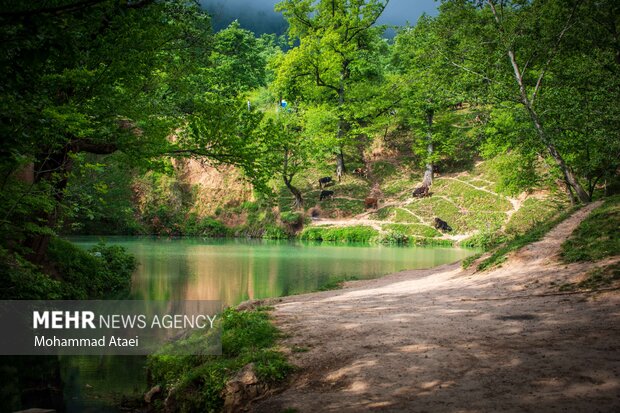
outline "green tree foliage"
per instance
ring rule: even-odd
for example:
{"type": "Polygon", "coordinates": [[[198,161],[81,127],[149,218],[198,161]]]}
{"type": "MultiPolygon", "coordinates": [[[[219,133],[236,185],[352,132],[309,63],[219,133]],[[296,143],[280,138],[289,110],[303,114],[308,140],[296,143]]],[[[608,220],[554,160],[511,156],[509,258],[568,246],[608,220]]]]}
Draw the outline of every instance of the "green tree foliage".
{"type": "Polygon", "coordinates": [[[261,114],[248,111],[244,100],[235,91],[264,82],[263,66],[253,48],[255,38],[234,25],[214,38],[210,31],[209,18],[195,4],[181,0],[161,1],[114,1],[70,2],[57,0],[41,6],[18,3],[6,5],[0,10],[0,67],[3,73],[0,132],[4,143],[0,155],[2,194],[0,230],[8,247],[39,263],[44,260],[50,238],[59,223],[65,194],[76,165],[84,160],[83,153],[99,155],[121,152],[126,163],[153,168],[164,157],[199,157],[213,162],[238,165],[260,187],[266,175],[259,163],[260,143],[251,135],[261,119],[261,114]],[[238,58],[224,52],[234,46],[239,52],[238,58]]]}
{"type": "Polygon", "coordinates": [[[346,1],[342,0],[323,0],[316,2],[308,0],[285,0],[276,5],[276,10],[282,12],[289,23],[289,37],[300,43],[281,58],[274,86],[280,94],[296,100],[304,100],[316,103],[329,103],[332,111],[338,119],[336,130],[332,132],[336,138],[336,144],[333,149],[336,155],[338,177],[346,171],[344,156],[345,147],[360,136],[357,127],[368,121],[368,115],[360,118],[358,110],[360,106],[368,106],[368,100],[374,91],[371,82],[381,80],[382,74],[381,60],[382,41],[380,37],[382,29],[374,25],[387,5],[387,1],[371,0],[346,1]]]}
{"type": "Polygon", "coordinates": [[[561,174],[571,195],[583,202],[590,201],[596,182],[616,171],[619,157],[617,128],[602,119],[617,119],[617,106],[609,103],[618,100],[618,46],[613,34],[618,32],[618,7],[615,2],[542,0],[529,2],[488,0],[484,2],[474,1],[445,1],[440,12],[449,21],[459,21],[452,35],[456,50],[449,59],[465,71],[482,75],[489,83],[487,101],[507,107],[516,102],[529,123],[529,132],[522,136],[529,142],[519,142],[518,147],[529,152],[533,149],[549,158],[561,174]]]}
{"type": "Polygon", "coordinates": [[[471,104],[475,102],[475,93],[480,81],[479,76],[461,70],[447,59],[451,45],[445,30],[443,19],[422,16],[415,27],[406,27],[397,34],[392,52],[392,62],[397,72],[396,82],[401,95],[399,105],[399,119],[415,131],[416,135],[425,137],[414,141],[414,150],[421,158],[426,166],[424,185],[432,184],[435,164],[441,160],[472,156],[471,141],[475,142],[475,119],[479,111],[471,104]]]}

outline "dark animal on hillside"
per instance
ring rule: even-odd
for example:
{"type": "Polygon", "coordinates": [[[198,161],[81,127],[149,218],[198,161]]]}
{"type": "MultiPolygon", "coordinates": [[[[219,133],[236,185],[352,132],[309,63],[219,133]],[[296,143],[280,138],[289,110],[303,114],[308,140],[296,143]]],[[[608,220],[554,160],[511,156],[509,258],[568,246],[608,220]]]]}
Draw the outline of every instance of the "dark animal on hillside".
{"type": "Polygon", "coordinates": [[[334,194],[334,191],[324,190],[320,192],[320,201],[321,201],[328,198],[332,198],[334,194]]]}
{"type": "Polygon", "coordinates": [[[354,174],[358,175],[358,176],[366,178],[367,176],[367,172],[366,168],[359,167],[361,168],[357,168],[354,170],[354,174]]]}
{"type": "Polygon", "coordinates": [[[324,177],[319,179],[319,184],[320,188],[323,188],[324,185],[332,181],[332,177],[328,176],[329,177],[324,177]]]}
{"type": "Polygon", "coordinates": [[[451,232],[453,230],[452,229],[448,224],[447,222],[442,220],[439,218],[435,218],[434,223],[434,227],[439,230],[443,232],[443,231],[447,232],[451,232]]]}
{"type": "Polygon", "coordinates": [[[429,191],[429,187],[427,186],[423,186],[416,188],[413,192],[413,197],[420,198],[422,198],[430,196],[429,191]]]}
{"type": "Polygon", "coordinates": [[[364,199],[366,200],[364,201],[366,210],[367,209],[370,208],[377,209],[378,207],[378,200],[377,198],[369,197],[364,199]]]}

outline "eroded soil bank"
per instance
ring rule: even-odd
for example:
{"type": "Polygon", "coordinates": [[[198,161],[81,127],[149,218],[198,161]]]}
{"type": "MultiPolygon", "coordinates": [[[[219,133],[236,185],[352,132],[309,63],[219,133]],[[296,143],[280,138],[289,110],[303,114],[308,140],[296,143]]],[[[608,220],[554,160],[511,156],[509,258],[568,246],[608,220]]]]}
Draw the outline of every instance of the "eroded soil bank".
{"type": "Polygon", "coordinates": [[[415,412],[524,412],[605,412],[620,411],[620,290],[560,294],[557,285],[581,280],[591,267],[618,261],[618,257],[594,264],[561,264],[557,257],[561,243],[597,204],[593,204],[579,211],[552,231],[542,240],[514,254],[501,268],[481,273],[462,270],[458,263],[429,270],[406,271],[375,280],[350,283],[346,289],[284,298],[275,304],[274,318],[287,337],[282,343],[299,369],[284,389],[254,405],[255,412],[278,412],[288,409],[300,412],[349,412],[372,411],[415,412]]]}

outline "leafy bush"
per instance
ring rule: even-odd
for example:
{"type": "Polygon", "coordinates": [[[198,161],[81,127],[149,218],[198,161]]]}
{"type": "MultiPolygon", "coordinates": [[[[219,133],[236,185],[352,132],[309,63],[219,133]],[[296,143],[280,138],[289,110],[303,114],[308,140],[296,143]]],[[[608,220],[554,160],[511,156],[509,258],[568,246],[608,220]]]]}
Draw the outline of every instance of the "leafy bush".
{"type": "Polygon", "coordinates": [[[135,259],[119,246],[107,246],[100,243],[86,252],[67,241],[52,237],[49,248],[49,270],[52,275],[48,275],[16,253],[10,254],[6,249],[0,248],[0,299],[101,299],[123,295],[129,291],[131,277],[136,265],[135,259]]]}
{"type": "Polygon", "coordinates": [[[280,216],[280,220],[284,223],[286,224],[293,225],[301,224],[303,221],[303,214],[298,212],[283,212],[280,216]]]}
{"type": "Polygon", "coordinates": [[[117,246],[107,246],[101,243],[89,250],[85,251],[67,241],[55,238],[50,241],[49,252],[49,258],[53,263],[55,269],[61,281],[63,299],[101,299],[120,295],[128,292],[132,274],[136,266],[135,258],[127,253],[123,247],[117,246]]]}
{"type": "Polygon", "coordinates": [[[494,232],[481,232],[466,239],[460,242],[459,245],[466,248],[481,248],[485,250],[488,250],[506,241],[507,239],[506,237],[498,233],[494,232]]]}
{"type": "Polygon", "coordinates": [[[195,214],[191,214],[186,221],[183,230],[182,229],[184,235],[193,236],[209,237],[214,238],[230,236],[230,231],[222,222],[210,217],[198,218],[195,214]]]}
{"type": "MultiPolygon", "coordinates": [[[[174,389],[174,401],[177,411],[191,411],[214,412],[221,411],[223,403],[222,395],[226,382],[247,364],[254,363],[257,376],[267,382],[276,382],[285,378],[292,368],[282,353],[275,349],[276,341],[279,335],[278,331],[270,321],[267,313],[261,309],[253,311],[239,311],[229,308],[222,313],[220,321],[222,332],[222,356],[177,356],[155,355],[148,357],[147,365],[153,382],[161,385],[168,391],[174,389]]],[[[162,406],[154,406],[158,408],[163,410],[162,406]]]]}
{"type": "Polygon", "coordinates": [[[51,300],[63,298],[63,287],[60,281],[56,280],[41,272],[38,268],[18,254],[11,254],[5,249],[0,246],[0,299],[29,300],[42,300],[47,299],[51,300]]]}
{"type": "Polygon", "coordinates": [[[391,245],[391,244],[400,245],[408,245],[410,240],[409,235],[396,231],[389,231],[381,236],[380,241],[381,243],[391,245]]]}
{"type": "Polygon", "coordinates": [[[300,235],[300,239],[304,240],[315,241],[348,242],[367,243],[374,239],[378,238],[378,231],[368,226],[353,226],[349,227],[307,227],[300,235]]]}
{"type": "Polygon", "coordinates": [[[284,229],[276,225],[268,225],[265,229],[263,236],[264,239],[287,239],[291,237],[284,229]]]}
{"type": "Polygon", "coordinates": [[[505,154],[499,155],[488,161],[487,167],[493,172],[497,180],[495,187],[495,191],[508,195],[516,195],[529,190],[537,186],[539,179],[535,166],[536,157],[533,155],[528,156],[515,152],[511,152],[505,154]]]}

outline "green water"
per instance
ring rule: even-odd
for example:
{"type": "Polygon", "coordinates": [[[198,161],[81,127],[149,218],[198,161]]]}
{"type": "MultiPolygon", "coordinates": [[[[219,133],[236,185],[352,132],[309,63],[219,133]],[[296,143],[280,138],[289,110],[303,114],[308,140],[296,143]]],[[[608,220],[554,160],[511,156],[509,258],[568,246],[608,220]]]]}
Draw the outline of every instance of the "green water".
{"type": "MultiPolygon", "coordinates": [[[[352,277],[367,279],[406,269],[428,268],[457,261],[471,255],[471,250],[452,248],[411,248],[363,245],[335,245],[281,241],[245,240],[162,239],[127,237],[107,237],[106,242],[123,246],[136,256],[139,266],[132,279],[132,296],[137,299],[154,300],[220,300],[227,305],[235,305],[245,300],[298,294],[315,290],[334,278],[352,277]]],[[[70,239],[86,249],[99,241],[98,237],[81,237],[70,239]]]]}
{"type": "MultiPolygon", "coordinates": [[[[227,305],[234,305],[246,300],[297,294],[316,290],[333,279],[351,278],[367,279],[406,269],[428,268],[457,261],[470,255],[476,251],[453,248],[415,248],[360,245],[336,245],[280,241],[244,240],[164,239],[131,237],[106,237],[105,241],[110,244],[122,245],[137,258],[139,265],[132,278],[132,298],[150,300],[220,300],[227,305]]],[[[144,357],[111,356],[91,357],[65,357],[61,359],[61,370],[67,411],[74,412],[86,411],[97,412],[117,411],[115,407],[123,397],[139,397],[146,390],[146,373],[144,367],[144,357]]],[[[100,241],[100,237],[77,237],[70,240],[86,249],[100,241]]]]}

